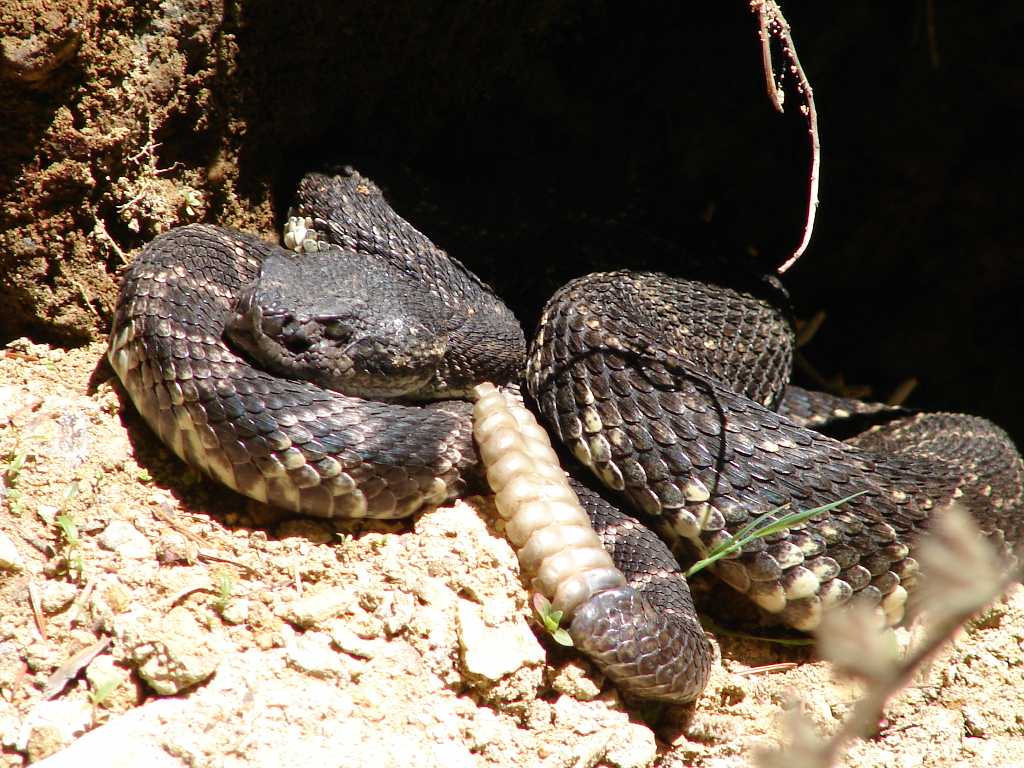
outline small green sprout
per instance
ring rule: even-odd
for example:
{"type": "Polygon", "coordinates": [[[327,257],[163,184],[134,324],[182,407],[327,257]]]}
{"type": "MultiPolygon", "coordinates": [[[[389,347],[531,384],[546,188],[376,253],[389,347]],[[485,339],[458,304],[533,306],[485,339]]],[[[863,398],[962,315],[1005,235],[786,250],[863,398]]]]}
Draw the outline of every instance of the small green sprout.
{"type": "Polygon", "coordinates": [[[192,189],[186,189],[183,196],[185,205],[184,208],[186,214],[190,217],[194,217],[197,213],[197,209],[201,208],[203,201],[200,193],[192,189]]]}
{"type": "Polygon", "coordinates": [[[62,511],[56,517],[54,522],[58,529],[63,556],[67,564],[68,575],[75,574],[75,579],[81,581],[84,568],[84,562],[80,547],[79,531],[74,517],[66,511],[62,511]]]}
{"type": "Polygon", "coordinates": [[[27,450],[21,449],[14,454],[0,473],[0,487],[2,491],[0,499],[7,499],[9,511],[19,515],[23,507],[23,497],[21,491],[17,488],[19,477],[29,454],[27,450]]]}
{"type": "Polygon", "coordinates": [[[120,680],[115,677],[111,678],[100,683],[93,688],[88,694],[90,702],[94,708],[100,707],[110,698],[120,685],[120,680]]]}
{"type": "Polygon", "coordinates": [[[214,608],[219,614],[223,613],[233,595],[234,587],[234,579],[231,573],[227,571],[219,571],[216,575],[216,596],[213,601],[214,608]]]}
{"type": "Polygon", "coordinates": [[[535,613],[543,624],[545,629],[557,643],[566,646],[573,646],[573,640],[566,629],[560,625],[563,615],[563,611],[554,609],[550,601],[543,595],[535,592],[532,603],[535,613]]]}
{"type": "Polygon", "coordinates": [[[62,512],[56,516],[55,522],[59,530],[62,543],[66,548],[71,549],[77,548],[80,542],[77,525],[72,515],[66,512],[62,512]]]}
{"type": "Polygon", "coordinates": [[[706,557],[698,561],[686,571],[686,578],[690,577],[722,558],[738,550],[751,541],[789,529],[817,515],[830,511],[867,492],[861,491],[835,501],[812,509],[787,514],[775,520],[774,516],[786,509],[788,505],[776,508],[756,517],[735,533],[730,540],[723,542],[709,550],[706,557]]]}
{"type": "Polygon", "coordinates": [[[28,450],[22,449],[17,452],[12,458],[4,470],[4,475],[7,482],[13,484],[17,482],[17,479],[28,457],[28,450]]]}

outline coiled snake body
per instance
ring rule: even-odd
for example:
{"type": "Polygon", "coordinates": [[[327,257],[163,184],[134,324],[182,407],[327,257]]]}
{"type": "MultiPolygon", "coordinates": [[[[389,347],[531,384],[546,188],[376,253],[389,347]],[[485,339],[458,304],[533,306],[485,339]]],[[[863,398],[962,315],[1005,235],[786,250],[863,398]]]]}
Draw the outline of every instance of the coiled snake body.
{"type": "Polygon", "coordinates": [[[701,552],[760,514],[786,504],[805,509],[864,492],[837,510],[750,544],[714,566],[723,581],[796,628],[814,628],[823,609],[856,598],[877,604],[895,622],[918,575],[911,548],[933,513],[956,499],[970,509],[986,534],[1011,548],[1021,537],[1022,463],[1006,433],[980,418],[943,414],[915,414],[787,387],[793,337],[778,308],[749,292],[656,274],[622,272],[591,275],[568,284],[549,301],[528,355],[518,322],[491,291],[391,210],[373,183],[351,172],[338,178],[310,174],[302,182],[287,244],[309,253],[300,255],[242,233],[206,225],[183,226],[153,240],[133,263],[124,281],[109,343],[109,360],[140,413],[176,455],[245,495],[295,511],[327,517],[401,517],[460,495],[479,473],[469,402],[433,398],[466,395],[477,381],[516,382],[526,361],[525,387],[561,441],[610,491],[573,481],[595,529],[631,586],[595,594],[573,618],[572,636],[630,694],[678,701],[695,698],[706,683],[710,654],[674,555],[662,540],[612,502],[625,500],[673,546],[701,552]],[[821,431],[871,413],[881,424],[841,442],[821,431]],[[413,345],[397,350],[381,335],[390,328],[413,345]],[[326,388],[371,391],[377,400],[361,399],[326,388]],[[376,314],[398,303],[409,312],[397,319],[376,314]],[[255,367],[237,349],[268,361],[269,372],[255,367]],[[356,371],[356,355],[372,362],[369,374],[356,371]],[[313,276],[297,287],[296,269],[313,276]],[[338,310],[340,295],[357,307],[338,310]]]}

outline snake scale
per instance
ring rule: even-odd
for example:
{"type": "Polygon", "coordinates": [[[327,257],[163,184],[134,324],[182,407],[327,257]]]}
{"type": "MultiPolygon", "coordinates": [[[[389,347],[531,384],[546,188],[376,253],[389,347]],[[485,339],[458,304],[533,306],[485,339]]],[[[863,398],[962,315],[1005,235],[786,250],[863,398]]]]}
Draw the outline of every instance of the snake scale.
{"type": "Polygon", "coordinates": [[[592,471],[565,480],[544,432],[528,425],[525,439],[514,431],[533,418],[514,401],[478,387],[485,425],[477,434],[487,472],[526,572],[567,607],[571,636],[628,695],[673,701],[693,700],[706,684],[712,653],[698,622],[678,558],[702,554],[760,514],[787,505],[804,510],[861,492],[839,508],[747,545],[713,566],[721,580],[794,628],[813,629],[824,609],[858,599],[878,606],[891,623],[898,622],[919,574],[912,547],[935,513],[956,499],[1008,556],[1021,538],[1022,461],[1006,433],[988,422],[971,416],[917,413],[839,398],[788,386],[794,338],[771,281],[736,287],[651,273],[616,272],[587,275],[564,286],[548,302],[529,350],[514,316],[483,283],[394,212],[373,183],[351,170],[337,177],[309,174],[302,180],[282,248],[237,231],[202,224],[177,228],[153,240],[133,262],[123,282],[107,356],[139,412],[176,455],[242,494],[294,511],[330,518],[398,518],[458,496],[479,483],[484,471],[473,434],[472,389],[482,381],[525,386],[528,397],[567,451],[592,471]],[[541,485],[519,476],[526,470],[542,472],[541,485]]]}

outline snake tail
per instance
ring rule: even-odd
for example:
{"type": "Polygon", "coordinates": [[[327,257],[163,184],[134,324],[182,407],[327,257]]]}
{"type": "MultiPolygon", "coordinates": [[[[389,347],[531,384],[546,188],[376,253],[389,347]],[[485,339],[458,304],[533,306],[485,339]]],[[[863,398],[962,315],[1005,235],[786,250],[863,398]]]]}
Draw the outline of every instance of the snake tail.
{"type": "MultiPolygon", "coordinates": [[[[661,610],[628,581],[591,522],[596,518],[617,512],[611,505],[602,505],[596,494],[587,496],[591,510],[586,509],[562,468],[546,433],[530,411],[515,401],[514,396],[486,383],[475,388],[474,433],[500,516],[505,520],[507,537],[516,549],[522,570],[534,590],[544,595],[569,623],[569,633],[575,643],[628,697],[681,703],[695,699],[706,685],[713,655],[698,623],[681,611],[661,610]]],[[[684,580],[676,579],[685,591],[685,601],[690,601],[684,580]]],[[[605,534],[615,533],[605,524],[605,534]]],[[[666,564],[672,560],[666,549],[666,564]]]]}

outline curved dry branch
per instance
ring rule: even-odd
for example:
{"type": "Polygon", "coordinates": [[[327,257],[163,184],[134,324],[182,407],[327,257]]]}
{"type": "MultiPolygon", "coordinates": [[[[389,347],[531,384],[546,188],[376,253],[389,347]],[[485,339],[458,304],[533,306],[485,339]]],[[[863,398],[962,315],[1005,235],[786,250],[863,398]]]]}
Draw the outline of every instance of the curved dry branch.
{"type": "Polygon", "coordinates": [[[811,166],[809,180],[807,213],[801,241],[792,254],[777,270],[780,275],[788,270],[800,257],[807,248],[811,238],[818,204],[818,193],[820,173],[820,143],[813,91],[799,60],[789,25],[776,0],[751,0],[750,5],[752,11],[757,14],[762,51],[762,57],[768,95],[777,111],[784,112],[783,74],[777,79],[774,71],[770,46],[773,37],[779,41],[784,55],[789,62],[789,71],[796,79],[796,88],[804,100],[800,108],[807,120],[811,146],[811,166]]]}

